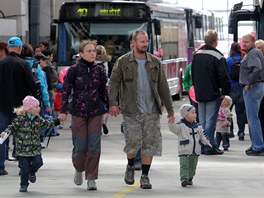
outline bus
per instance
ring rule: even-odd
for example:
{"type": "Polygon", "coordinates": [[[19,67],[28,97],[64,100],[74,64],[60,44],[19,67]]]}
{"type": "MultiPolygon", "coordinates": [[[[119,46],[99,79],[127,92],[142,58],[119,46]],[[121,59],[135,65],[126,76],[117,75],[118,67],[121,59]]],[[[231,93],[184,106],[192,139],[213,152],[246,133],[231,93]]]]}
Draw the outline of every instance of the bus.
{"type": "Polygon", "coordinates": [[[55,38],[56,31],[54,31],[54,25],[58,26],[57,47],[57,66],[71,66],[72,58],[76,53],[77,55],[80,42],[85,39],[96,39],[98,44],[105,46],[107,51],[112,57],[112,66],[117,58],[131,50],[128,37],[134,30],[144,30],[148,33],[149,39],[149,45],[148,52],[149,52],[160,58],[164,70],[167,78],[170,90],[171,96],[176,99],[180,99],[184,89],[182,82],[186,65],[191,61],[193,52],[203,39],[204,33],[209,29],[214,29],[221,26],[222,21],[217,19],[212,12],[198,11],[188,8],[178,7],[174,4],[154,3],[150,1],[111,1],[93,0],[84,2],[66,2],[61,5],[59,17],[52,26],[51,38],[55,38]]]}
{"type": "Polygon", "coordinates": [[[251,5],[251,8],[248,8],[248,4],[247,6],[243,6],[243,2],[235,4],[232,9],[229,16],[228,21],[228,32],[229,34],[233,34],[233,41],[241,43],[241,39],[244,34],[250,32],[256,35],[256,38],[263,39],[264,39],[264,2],[263,0],[258,4],[251,5]]]}

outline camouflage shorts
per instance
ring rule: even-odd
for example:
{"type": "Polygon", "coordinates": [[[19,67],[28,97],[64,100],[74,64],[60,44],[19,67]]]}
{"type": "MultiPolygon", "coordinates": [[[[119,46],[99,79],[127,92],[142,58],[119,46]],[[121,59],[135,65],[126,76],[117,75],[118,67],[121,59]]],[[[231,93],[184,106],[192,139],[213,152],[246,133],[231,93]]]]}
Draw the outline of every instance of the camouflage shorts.
{"type": "Polygon", "coordinates": [[[139,149],[141,148],[141,154],[143,155],[154,156],[161,156],[162,150],[162,136],[160,130],[160,115],[158,114],[138,114],[134,115],[123,115],[123,127],[125,139],[126,144],[124,148],[124,152],[134,154],[136,154],[139,149]]]}

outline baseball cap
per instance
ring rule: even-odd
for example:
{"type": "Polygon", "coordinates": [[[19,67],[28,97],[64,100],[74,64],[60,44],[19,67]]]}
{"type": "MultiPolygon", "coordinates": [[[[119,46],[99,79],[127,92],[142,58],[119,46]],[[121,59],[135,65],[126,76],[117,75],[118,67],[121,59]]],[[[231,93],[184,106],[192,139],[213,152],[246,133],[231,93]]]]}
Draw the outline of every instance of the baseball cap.
{"type": "Polygon", "coordinates": [[[22,46],[23,44],[20,38],[18,37],[11,37],[8,41],[8,47],[22,46]]]}

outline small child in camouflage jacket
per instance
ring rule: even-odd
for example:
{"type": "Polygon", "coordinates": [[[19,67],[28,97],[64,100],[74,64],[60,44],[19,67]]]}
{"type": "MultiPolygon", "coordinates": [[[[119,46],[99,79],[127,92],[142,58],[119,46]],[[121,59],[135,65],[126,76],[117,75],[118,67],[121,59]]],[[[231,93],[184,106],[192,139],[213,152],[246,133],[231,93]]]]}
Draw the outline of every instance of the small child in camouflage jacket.
{"type": "Polygon", "coordinates": [[[55,119],[50,121],[46,120],[39,116],[40,109],[39,105],[39,101],[35,98],[31,96],[26,96],[23,101],[23,106],[14,109],[14,111],[17,115],[17,116],[8,127],[5,131],[1,133],[1,138],[7,133],[12,133],[15,139],[16,149],[16,154],[19,162],[20,174],[20,192],[27,192],[27,188],[29,184],[29,181],[34,184],[36,181],[36,173],[43,164],[41,153],[41,149],[40,136],[39,131],[43,129],[47,129],[60,124],[60,119],[55,119]]]}

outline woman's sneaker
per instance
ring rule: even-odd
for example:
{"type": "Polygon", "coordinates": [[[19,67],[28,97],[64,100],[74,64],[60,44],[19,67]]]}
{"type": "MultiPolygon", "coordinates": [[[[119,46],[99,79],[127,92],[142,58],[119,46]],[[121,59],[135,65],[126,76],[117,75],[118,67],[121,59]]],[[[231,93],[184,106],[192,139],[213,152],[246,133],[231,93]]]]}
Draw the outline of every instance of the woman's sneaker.
{"type": "Polygon", "coordinates": [[[87,183],[87,189],[90,190],[97,190],[97,188],[96,183],[94,179],[90,180],[88,180],[87,183]]]}
{"type": "Polygon", "coordinates": [[[81,185],[83,183],[82,172],[75,171],[74,182],[76,185],[81,185]]]}

